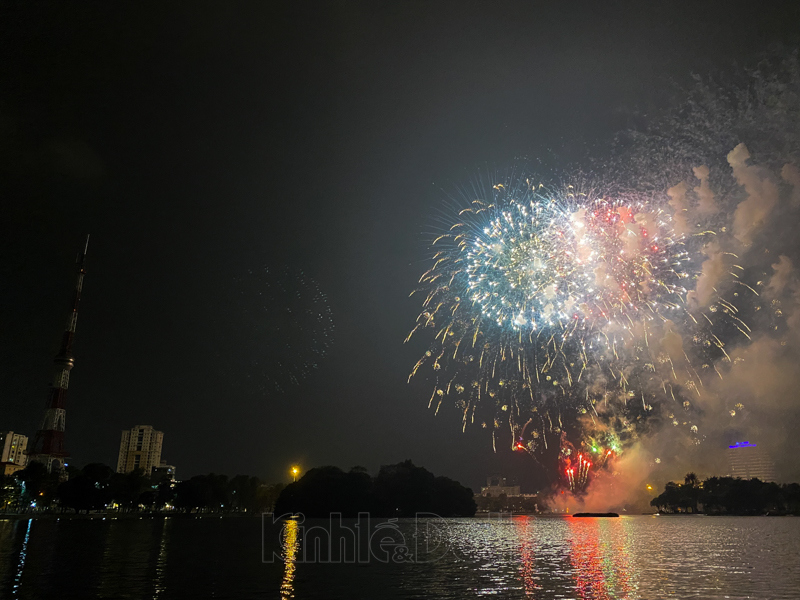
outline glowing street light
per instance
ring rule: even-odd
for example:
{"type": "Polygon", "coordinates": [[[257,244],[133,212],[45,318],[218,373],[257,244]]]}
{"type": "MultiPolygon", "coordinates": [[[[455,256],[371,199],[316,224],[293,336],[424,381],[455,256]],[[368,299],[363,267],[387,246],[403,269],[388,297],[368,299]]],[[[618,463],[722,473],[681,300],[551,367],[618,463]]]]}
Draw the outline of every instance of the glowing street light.
{"type": "Polygon", "coordinates": [[[293,481],[297,482],[297,477],[300,471],[300,469],[296,466],[291,467],[291,472],[293,477],[293,481]]]}

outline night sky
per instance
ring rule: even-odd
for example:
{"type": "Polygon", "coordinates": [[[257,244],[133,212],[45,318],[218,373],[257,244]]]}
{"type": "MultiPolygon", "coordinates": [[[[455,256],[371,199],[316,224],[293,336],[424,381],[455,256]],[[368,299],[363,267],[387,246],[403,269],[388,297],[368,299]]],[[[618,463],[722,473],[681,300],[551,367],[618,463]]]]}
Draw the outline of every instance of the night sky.
{"type": "MultiPolygon", "coordinates": [[[[428,411],[429,386],[405,383],[424,343],[402,344],[418,313],[420,299],[408,297],[427,264],[426,236],[444,199],[471,178],[523,161],[557,171],[604,147],[634,111],[662,104],[675,86],[688,85],[692,75],[745,63],[775,42],[791,42],[800,16],[793,2],[546,3],[542,2],[192,2],[180,3],[1,3],[0,15],[1,338],[0,427],[33,435],[42,417],[51,362],[69,309],[75,255],[87,231],[91,237],[68,399],[66,442],[75,465],[101,461],[115,466],[121,429],[147,423],[165,432],[163,456],[184,477],[211,471],[286,480],[289,464],[370,468],[407,459],[474,487],[499,470],[534,488],[547,480],[530,457],[492,452],[489,434],[476,428],[462,435],[458,415],[428,411]],[[301,273],[325,293],[335,327],[316,372],[279,392],[246,375],[261,344],[267,363],[276,359],[267,330],[242,315],[258,314],[263,269],[301,273]]],[[[297,334],[297,353],[306,356],[309,342],[297,334]]]]}

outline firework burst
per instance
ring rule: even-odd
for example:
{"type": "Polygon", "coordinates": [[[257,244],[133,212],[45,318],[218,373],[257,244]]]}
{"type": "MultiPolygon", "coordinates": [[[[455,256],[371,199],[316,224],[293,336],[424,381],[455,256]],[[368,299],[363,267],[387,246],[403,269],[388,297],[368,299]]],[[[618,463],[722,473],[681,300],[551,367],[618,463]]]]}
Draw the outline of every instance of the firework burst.
{"type": "Polygon", "coordinates": [[[673,399],[690,389],[698,394],[703,382],[695,364],[712,365],[717,355],[726,352],[714,329],[737,318],[736,307],[715,296],[709,306],[699,307],[689,292],[699,267],[689,247],[708,232],[688,237],[673,230],[671,214],[648,201],[628,193],[610,197],[588,186],[550,189],[524,178],[511,178],[481,187],[470,205],[453,212],[445,230],[433,240],[433,266],[421,277],[418,292],[424,294],[423,308],[409,337],[422,330],[433,330],[433,343],[413,368],[410,378],[422,371],[435,382],[430,403],[437,411],[448,398],[460,409],[464,428],[473,422],[495,431],[504,426],[510,427],[513,449],[532,451],[547,441],[547,432],[562,433],[562,412],[568,409],[600,419],[602,412],[622,413],[622,428],[633,429],[632,421],[653,410],[653,389],[673,399]],[[683,350],[680,332],[692,331],[693,348],[683,350]]]}

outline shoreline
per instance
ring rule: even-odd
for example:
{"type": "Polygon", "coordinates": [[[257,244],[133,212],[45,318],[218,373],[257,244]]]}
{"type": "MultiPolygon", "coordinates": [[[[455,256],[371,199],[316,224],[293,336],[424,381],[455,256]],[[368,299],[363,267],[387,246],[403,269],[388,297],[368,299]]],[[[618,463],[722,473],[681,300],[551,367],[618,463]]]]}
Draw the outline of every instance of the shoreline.
{"type": "Polygon", "coordinates": [[[73,520],[123,520],[176,518],[240,518],[261,516],[261,513],[188,513],[177,512],[173,513],[91,513],[87,514],[65,513],[10,513],[0,514],[0,520],[29,520],[33,519],[52,520],[68,519],[73,520]]]}
{"type": "MultiPolygon", "coordinates": [[[[182,519],[235,518],[248,518],[261,517],[263,513],[185,513],[181,512],[163,513],[98,513],[10,513],[0,514],[0,520],[16,521],[37,520],[57,521],[62,519],[73,520],[120,520],[165,519],[169,518],[182,519]]],[[[765,514],[757,515],[735,514],[676,513],[643,513],[639,514],[620,514],[619,517],[790,517],[797,516],[792,514],[765,514]]],[[[471,519],[486,520],[522,517],[551,519],[556,518],[573,518],[577,515],[557,513],[544,513],[538,514],[494,512],[490,513],[477,513],[471,517],[453,517],[459,519],[464,518],[471,519]]],[[[391,520],[393,517],[373,517],[377,519],[391,520]]],[[[355,519],[358,517],[344,517],[344,519],[355,519]]],[[[402,520],[414,518],[410,517],[402,520]]]]}

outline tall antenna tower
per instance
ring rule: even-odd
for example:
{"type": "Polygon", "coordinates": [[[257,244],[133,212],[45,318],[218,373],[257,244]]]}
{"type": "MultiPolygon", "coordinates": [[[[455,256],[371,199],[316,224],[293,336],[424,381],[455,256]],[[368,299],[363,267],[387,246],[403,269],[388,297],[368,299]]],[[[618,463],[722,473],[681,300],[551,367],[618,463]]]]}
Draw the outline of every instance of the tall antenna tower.
{"type": "Polygon", "coordinates": [[[78,253],[76,261],[77,278],[73,298],[72,307],[62,339],[61,349],[54,359],[53,378],[51,382],[42,425],[38,431],[29,454],[30,460],[43,463],[49,472],[64,472],[64,460],[69,456],[64,447],[65,416],[66,416],[65,404],[70,372],[74,365],[72,350],[77,320],[79,303],[85,274],[85,259],[88,248],[89,236],[87,235],[83,251],[78,253]]]}

